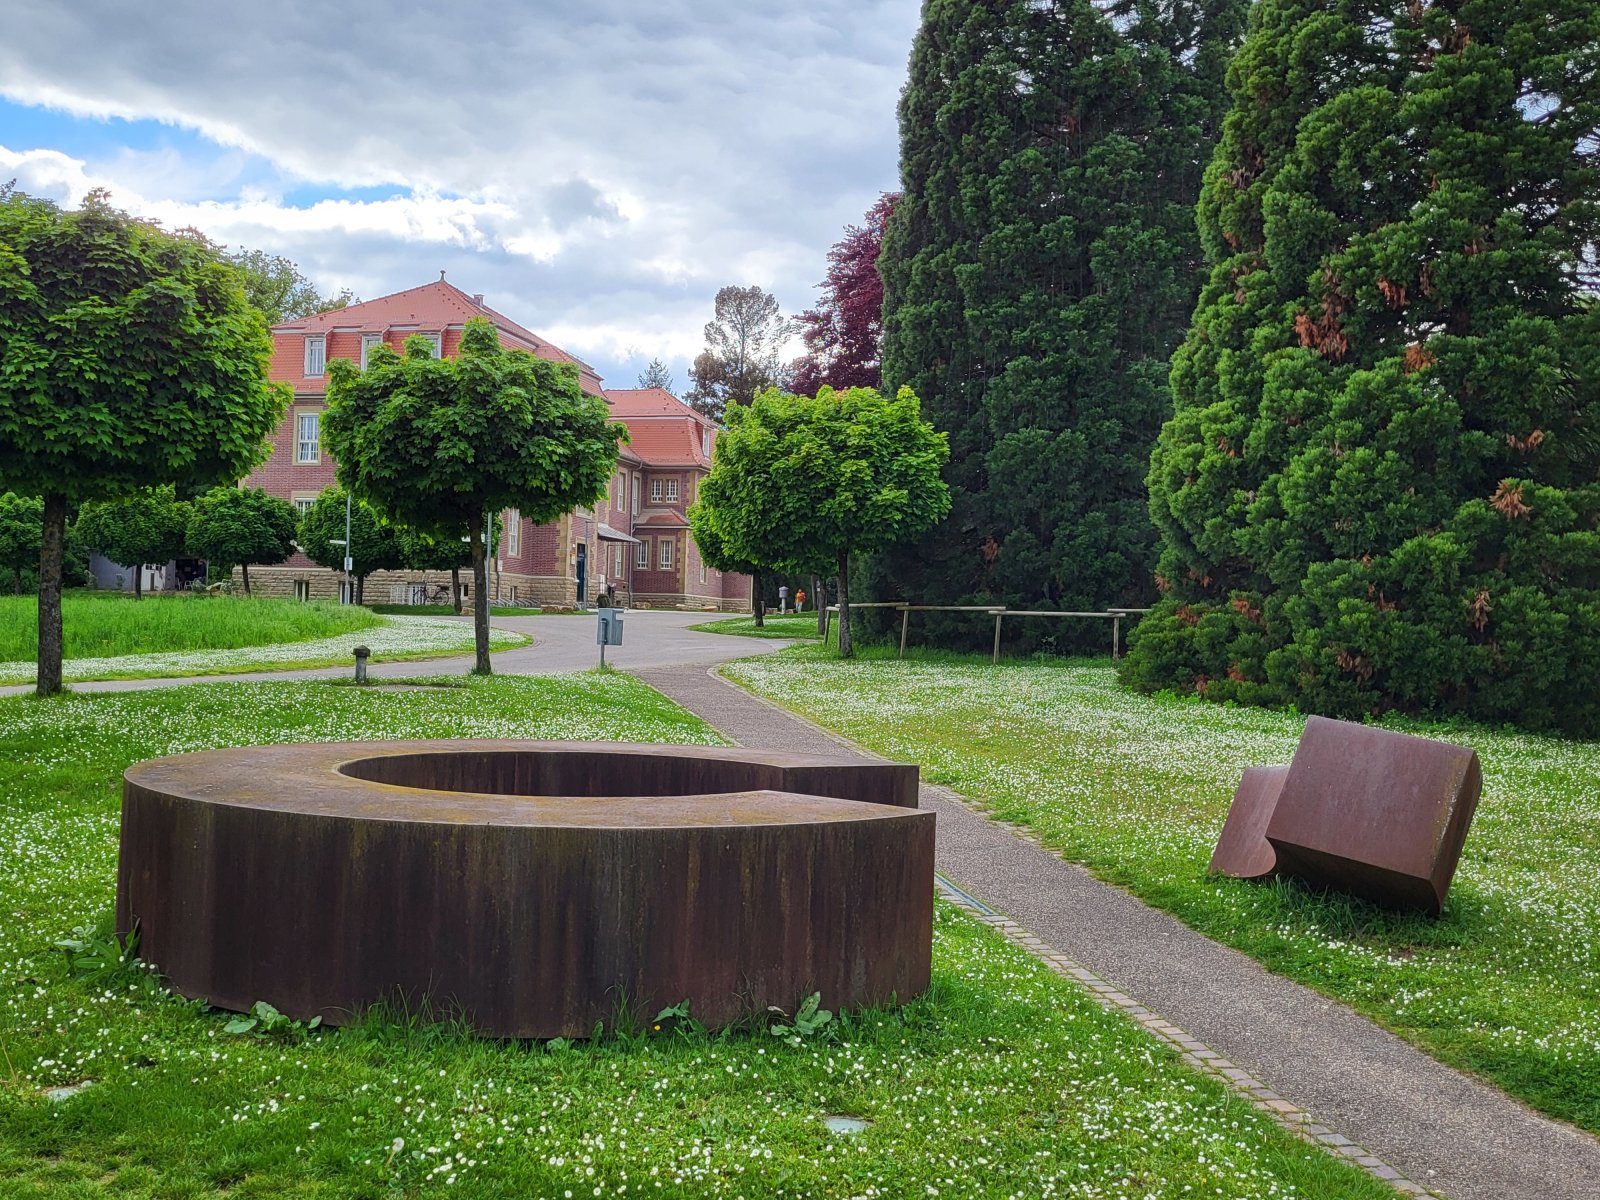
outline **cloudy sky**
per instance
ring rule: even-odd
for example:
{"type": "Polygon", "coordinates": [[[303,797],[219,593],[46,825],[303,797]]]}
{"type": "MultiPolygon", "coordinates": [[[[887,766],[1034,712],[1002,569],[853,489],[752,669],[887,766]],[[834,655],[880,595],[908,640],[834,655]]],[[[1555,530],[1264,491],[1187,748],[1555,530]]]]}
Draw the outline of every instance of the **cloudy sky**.
{"type": "Polygon", "coordinates": [[[897,179],[895,109],[918,16],[918,0],[598,0],[446,3],[177,0],[134,6],[123,0],[5,0],[5,36],[0,38],[0,179],[67,204],[104,185],[119,206],[175,226],[194,225],[223,243],[261,248],[293,259],[323,289],[373,297],[447,276],[453,282],[595,365],[611,386],[631,386],[649,358],[660,355],[687,391],[687,370],[720,285],[761,284],[791,313],[812,305],[828,247],[897,179]]]}

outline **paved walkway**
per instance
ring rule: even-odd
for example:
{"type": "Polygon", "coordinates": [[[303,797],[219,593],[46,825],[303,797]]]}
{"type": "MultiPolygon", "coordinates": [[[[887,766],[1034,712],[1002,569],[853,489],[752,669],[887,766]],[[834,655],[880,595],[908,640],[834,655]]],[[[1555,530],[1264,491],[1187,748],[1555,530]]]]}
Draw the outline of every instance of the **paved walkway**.
{"type": "MultiPolygon", "coordinates": [[[[632,671],[670,666],[706,666],[785,648],[790,642],[704,633],[687,628],[715,618],[718,614],[657,610],[633,610],[626,613],[624,646],[607,648],[607,664],[632,671]]],[[[491,658],[496,674],[525,675],[582,671],[598,666],[599,649],[595,642],[596,617],[592,614],[492,618],[491,625],[534,637],[530,645],[497,652],[491,658]]],[[[69,682],[70,690],[82,692],[120,692],[201,683],[310,680],[352,677],[353,663],[347,667],[268,671],[173,678],[69,682]]],[[[376,659],[369,664],[369,676],[380,679],[469,673],[474,661],[470,654],[431,659],[387,662],[376,659]]],[[[0,687],[0,696],[32,693],[33,684],[0,687]]]]}
{"type": "MultiPolygon", "coordinates": [[[[1280,1096],[1277,1111],[1303,1110],[1316,1123],[1310,1133],[1383,1177],[1414,1181],[1452,1200],[1600,1200],[1600,1140],[1532,1112],[1493,1088],[1448,1068],[1344,1007],[1260,967],[1254,960],[1210,940],[1009,829],[970,810],[954,792],[924,784],[920,803],[938,813],[938,870],[962,890],[1023,926],[1019,939],[1201,1061],[1195,1041],[1236,1065],[1230,1077],[1257,1097],[1280,1096]]],[[[872,757],[851,744],[714,676],[704,666],[639,669],[638,676],[745,746],[872,757]]]]}

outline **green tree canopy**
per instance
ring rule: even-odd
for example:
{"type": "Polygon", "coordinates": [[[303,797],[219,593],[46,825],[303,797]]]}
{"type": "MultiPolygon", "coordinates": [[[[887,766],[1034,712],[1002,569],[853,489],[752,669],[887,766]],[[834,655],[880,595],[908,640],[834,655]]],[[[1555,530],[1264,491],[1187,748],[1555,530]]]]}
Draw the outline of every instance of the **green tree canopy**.
{"type": "Polygon", "coordinates": [[[314,314],[344,308],[357,300],[347,288],[335,295],[324,295],[289,259],[257,249],[240,248],[222,252],[222,257],[237,270],[249,302],[265,316],[269,324],[277,324],[314,314]]]}
{"type": "Polygon", "coordinates": [[[293,505],[259,488],[215,487],[193,502],[187,534],[189,554],[206,559],[213,568],[230,569],[236,565],[241,569],[244,594],[250,595],[249,564],[272,565],[286,561],[296,550],[298,514],[293,505]]]}
{"type": "Polygon", "coordinates": [[[0,568],[9,568],[12,573],[14,593],[20,595],[22,591],[22,571],[39,567],[43,517],[43,501],[36,497],[19,496],[12,492],[0,493],[0,568]]]}
{"type": "Polygon", "coordinates": [[[390,521],[445,538],[469,531],[474,572],[477,673],[489,673],[487,564],[484,541],[486,513],[514,507],[537,524],[553,521],[576,506],[593,505],[604,494],[614,470],[625,428],[610,422],[604,401],[581,392],[575,367],[502,348],[493,324],[477,317],[465,325],[459,358],[434,359],[431,345],[420,338],[409,339],[404,357],[383,346],[372,351],[365,372],[344,359],[331,362],[324,438],[337,461],[339,481],[390,521]]]}
{"type": "Polygon", "coordinates": [[[161,564],[184,555],[190,514],[188,504],[176,500],[173,487],[143,489],[116,500],[88,502],[82,507],[75,523],[78,543],[83,551],[98,553],[112,562],[134,569],[134,598],[141,598],[143,567],[147,564],[161,564]]]}
{"type": "MultiPolygon", "coordinates": [[[[349,552],[355,584],[354,604],[364,603],[364,578],[375,571],[395,569],[405,564],[400,536],[397,529],[380,518],[370,505],[357,500],[349,506],[349,552]]],[[[324,490],[300,517],[298,544],[307,557],[320,566],[340,572],[344,570],[347,506],[345,489],[336,485],[324,490]]]]}
{"type": "MultiPolygon", "coordinates": [[[[1145,603],[1153,593],[1154,538],[1145,503],[1149,450],[1170,407],[1166,381],[1169,357],[1182,339],[1202,278],[1193,209],[1225,105],[1222,67],[1242,28],[1245,0],[1168,0],[1144,3],[927,0],[900,106],[902,195],[889,215],[878,267],[884,282],[883,380],[886,392],[907,385],[922,399],[928,419],[951,436],[952,517],[916,544],[872,564],[874,593],[935,604],[1001,604],[1032,608],[1089,609],[1145,603]]],[[[968,624],[933,618],[929,630],[935,638],[959,638],[968,624]]]]}
{"type": "Polygon", "coordinates": [[[949,456],[947,438],[921,418],[919,399],[906,388],[892,401],[869,387],[837,392],[824,386],[815,398],[791,396],[772,390],[759,394],[750,406],[729,410],[729,429],[718,438],[712,468],[699,490],[700,521],[717,552],[746,563],[806,569],[806,565],[828,561],[839,573],[841,654],[852,654],[848,604],[848,573],[851,553],[884,549],[921,534],[949,513],[949,490],[939,475],[949,456]]]}
{"type": "Polygon", "coordinates": [[[187,492],[237,480],[267,454],[265,438],[278,424],[290,399],[287,389],[266,382],[271,345],[264,321],[246,300],[235,273],[199,238],[175,235],[116,210],[101,193],[91,193],[79,210],[69,211],[6,187],[0,189],[0,476],[16,493],[43,498],[38,691],[50,695],[62,687],[60,594],[64,533],[69,503],[122,496],[143,487],[172,484],[187,492]]]}
{"type": "Polygon", "coordinates": [[[1234,104],[1199,207],[1202,236],[1214,269],[1172,373],[1175,408],[1151,458],[1149,507],[1162,536],[1160,581],[1168,597],[1137,629],[1124,670],[1134,684],[1352,717],[1389,709],[1459,711],[1485,720],[1600,734],[1600,485],[1600,314],[1592,302],[1600,219],[1600,9],[1591,2],[1262,0],[1228,76],[1234,104]]]}

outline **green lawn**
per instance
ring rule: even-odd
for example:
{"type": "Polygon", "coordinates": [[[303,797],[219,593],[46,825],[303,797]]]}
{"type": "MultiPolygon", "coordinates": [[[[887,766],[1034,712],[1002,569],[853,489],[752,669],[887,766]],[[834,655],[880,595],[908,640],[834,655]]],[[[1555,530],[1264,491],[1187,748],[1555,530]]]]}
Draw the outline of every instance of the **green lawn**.
{"type": "MultiPolygon", "coordinates": [[[[359,607],[278,599],[161,594],[134,601],[130,593],[75,591],[63,596],[64,655],[67,659],[112,657],[135,654],[216,650],[315,640],[379,626],[382,622],[373,614],[359,607]]],[[[33,596],[0,596],[0,662],[31,661],[37,658],[37,602],[33,596]]]]}
{"type": "Polygon", "coordinates": [[[881,753],[922,764],[926,778],[949,785],[1002,819],[1031,826],[1048,845],[1214,937],[1380,1021],[1446,1062],[1482,1074],[1538,1109],[1600,1132],[1600,746],[1471,726],[1404,726],[1477,749],[1484,771],[1483,797],[1442,919],[1390,915],[1370,905],[1288,884],[1257,885],[1207,876],[1205,869],[1236,785],[1246,765],[1288,762],[1304,721],[1294,715],[1137,695],[1119,687],[1110,664],[982,662],[950,656],[845,662],[811,646],[725,667],[726,675],[881,753]]]}
{"type": "Polygon", "coordinates": [[[713,741],[709,728],[628,676],[597,672],[579,676],[451,681],[450,689],[398,692],[309,684],[229,684],[0,703],[0,980],[0,1169],[7,1199],[75,1200],[87,1196],[369,1198],[458,1194],[473,1197],[926,1197],[1390,1197],[1384,1185],[1285,1133],[1216,1081],[1192,1072],[1143,1033],[957,909],[938,910],[933,990],[900,1011],[860,1013],[835,1022],[833,1035],[791,1043],[764,1034],[624,1036],[569,1046],[489,1042],[387,1011],[350,1028],[270,1038],[225,1033],[226,1015],[119,978],[74,977],[50,945],[79,926],[106,928],[113,900],[119,771],[139,758],[218,745],[366,737],[511,736],[713,741]],[[820,1120],[835,1113],[871,1121],[858,1136],[829,1135],[820,1120]],[[57,1103],[43,1091],[87,1082],[89,1087],[57,1103]]]}
{"type": "Polygon", "coordinates": [[[756,628],[753,616],[731,617],[698,624],[688,627],[694,630],[723,634],[775,639],[818,640],[816,615],[812,613],[778,615],[770,611],[766,614],[764,627],[756,628]]]}

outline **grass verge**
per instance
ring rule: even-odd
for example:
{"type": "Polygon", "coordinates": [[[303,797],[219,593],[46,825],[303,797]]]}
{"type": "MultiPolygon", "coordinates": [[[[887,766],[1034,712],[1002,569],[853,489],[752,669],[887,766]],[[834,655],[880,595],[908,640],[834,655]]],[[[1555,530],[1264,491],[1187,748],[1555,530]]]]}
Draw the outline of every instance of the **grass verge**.
{"type": "Polygon", "coordinates": [[[1407,729],[1474,747],[1484,769],[1483,797],[1442,919],[1394,915],[1368,904],[1286,883],[1262,886],[1206,875],[1209,856],[1244,767],[1289,761],[1304,719],[1288,714],[1138,695],[1120,688],[1109,663],[990,663],[960,656],[916,655],[897,663],[880,647],[854,663],[809,646],[723,668],[729,677],[887,756],[921,763],[926,778],[955,788],[1002,820],[1028,825],[1047,844],[1201,931],[1381,1022],[1445,1062],[1480,1074],[1544,1112],[1600,1133],[1600,771],[1600,746],[1465,725],[1405,725],[1407,729]]]}
{"type": "Polygon", "coordinates": [[[377,737],[508,736],[713,742],[709,728],[628,676],[597,672],[580,676],[450,681],[441,691],[389,692],[314,684],[229,684],[0,703],[0,855],[0,912],[0,1170],[9,1200],[75,1200],[78,1196],[370,1198],[455,1194],[476,1197],[856,1197],[1243,1196],[1376,1200],[1393,1195],[1382,1184],[1287,1134],[1215,1081],[1195,1074],[1128,1022],[958,910],[939,907],[933,990],[900,1010],[842,1016],[829,1036],[790,1041],[761,1033],[617,1035],[584,1045],[494,1043],[387,1008],[346,1029],[227,1035],[227,1015],[163,994],[125,972],[75,977],[50,946],[77,926],[104,929],[112,907],[120,770],[139,758],[227,744],[377,737]],[[820,1119],[836,1113],[871,1122],[860,1135],[830,1135],[820,1119]],[[46,1090],[89,1085],[53,1103],[46,1090]]]}
{"type": "MultiPolygon", "coordinates": [[[[174,678],[353,665],[353,648],[365,644],[372,653],[371,662],[413,661],[471,653],[475,644],[472,626],[457,619],[374,617],[375,626],[356,632],[308,641],[225,650],[128,655],[105,658],[66,659],[62,673],[68,682],[123,679],[174,678]]],[[[0,662],[0,685],[31,683],[36,677],[35,662],[0,662]]],[[[506,630],[490,629],[491,652],[528,644],[530,637],[506,630]]]]}
{"type": "Polygon", "coordinates": [[[689,626],[692,630],[749,637],[817,641],[816,615],[811,613],[778,615],[770,612],[765,615],[765,627],[756,628],[753,615],[720,619],[689,626]]]}
{"type": "MultiPolygon", "coordinates": [[[[316,640],[380,626],[378,618],[361,608],[323,603],[307,603],[281,599],[155,594],[135,602],[129,593],[74,591],[63,595],[64,656],[69,659],[104,658],[147,653],[207,651],[316,640]]],[[[37,660],[37,599],[31,596],[0,596],[0,663],[37,660]]]]}

